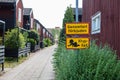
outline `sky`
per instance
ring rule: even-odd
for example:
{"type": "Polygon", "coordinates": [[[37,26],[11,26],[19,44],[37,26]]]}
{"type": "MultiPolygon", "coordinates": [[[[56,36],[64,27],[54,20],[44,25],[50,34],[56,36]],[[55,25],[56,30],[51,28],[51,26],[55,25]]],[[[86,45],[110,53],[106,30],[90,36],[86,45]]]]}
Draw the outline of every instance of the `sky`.
{"type": "MultiPolygon", "coordinates": [[[[39,21],[44,27],[49,28],[62,27],[62,23],[66,9],[68,8],[66,7],[71,5],[70,4],[72,5],[70,6],[75,8],[76,0],[22,0],[23,2],[24,9],[25,8],[32,8],[33,10],[34,18],[38,20],[39,20],[39,21]]],[[[83,7],[82,6],[82,0],[79,0],[79,8],[83,7]]]]}

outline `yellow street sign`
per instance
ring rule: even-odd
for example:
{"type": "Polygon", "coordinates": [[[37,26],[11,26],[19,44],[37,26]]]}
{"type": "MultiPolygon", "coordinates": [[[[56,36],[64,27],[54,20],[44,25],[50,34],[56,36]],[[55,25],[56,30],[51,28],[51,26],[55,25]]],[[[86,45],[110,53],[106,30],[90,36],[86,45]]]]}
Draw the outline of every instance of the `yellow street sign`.
{"type": "Polygon", "coordinates": [[[90,44],[90,39],[88,38],[66,38],[66,48],[69,49],[80,49],[89,48],[90,44]]]}
{"type": "Polygon", "coordinates": [[[89,30],[89,23],[66,23],[66,34],[80,34],[84,35],[85,34],[89,34],[90,33],[89,30]]]}

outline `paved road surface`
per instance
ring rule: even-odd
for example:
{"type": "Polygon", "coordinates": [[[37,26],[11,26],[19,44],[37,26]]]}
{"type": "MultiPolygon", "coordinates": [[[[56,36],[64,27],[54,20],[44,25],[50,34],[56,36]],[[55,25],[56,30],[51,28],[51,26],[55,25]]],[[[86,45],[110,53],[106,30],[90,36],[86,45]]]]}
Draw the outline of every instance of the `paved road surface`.
{"type": "Polygon", "coordinates": [[[34,55],[30,58],[18,66],[9,71],[2,76],[1,75],[0,80],[54,80],[54,74],[53,67],[51,63],[52,59],[53,56],[52,56],[54,52],[54,49],[58,46],[56,45],[49,47],[34,53],[36,55],[34,55]]]}

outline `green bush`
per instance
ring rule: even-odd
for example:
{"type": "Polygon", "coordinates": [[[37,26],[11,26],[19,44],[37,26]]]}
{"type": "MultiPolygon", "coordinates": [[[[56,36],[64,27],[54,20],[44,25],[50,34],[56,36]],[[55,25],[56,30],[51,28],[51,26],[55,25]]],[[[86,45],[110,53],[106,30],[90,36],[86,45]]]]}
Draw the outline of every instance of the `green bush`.
{"type": "Polygon", "coordinates": [[[74,50],[66,50],[65,46],[64,45],[65,43],[60,44],[58,48],[56,49],[56,53],[54,55],[54,65],[56,73],[56,80],[120,80],[120,61],[118,60],[117,59],[114,51],[111,50],[108,46],[102,47],[100,47],[96,46],[94,42],[92,42],[90,47],[89,49],[79,50],[78,51],[74,50]]]}
{"type": "Polygon", "coordinates": [[[16,29],[12,29],[11,31],[9,30],[6,32],[5,37],[5,47],[12,48],[24,48],[25,46],[25,41],[24,36],[19,32],[18,34],[18,28],[14,28],[16,29]],[[19,33],[19,37],[18,35],[19,33]]]}
{"type": "Polygon", "coordinates": [[[44,40],[43,38],[43,43],[45,47],[49,46],[53,43],[52,42],[49,38],[45,38],[44,40]]]}
{"type": "Polygon", "coordinates": [[[38,43],[39,43],[40,37],[37,31],[35,30],[31,30],[29,34],[29,38],[35,39],[34,40],[38,43]]]}
{"type": "Polygon", "coordinates": [[[29,44],[30,42],[32,46],[35,46],[36,45],[36,41],[34,39],[30,38],[28,40],[29,44]]]}
{"type": "Polygon", "coordinates": [[[24,40],[25,38],[25,43],[29,42],[28,41],[28,32],[23,32],[24,40]]]}
{"type": "Polygon", "coordinates": [[[3,39],[4,38],[0,37],[0,45],[4,44],[3,43],[2,41],[3,39]]]}

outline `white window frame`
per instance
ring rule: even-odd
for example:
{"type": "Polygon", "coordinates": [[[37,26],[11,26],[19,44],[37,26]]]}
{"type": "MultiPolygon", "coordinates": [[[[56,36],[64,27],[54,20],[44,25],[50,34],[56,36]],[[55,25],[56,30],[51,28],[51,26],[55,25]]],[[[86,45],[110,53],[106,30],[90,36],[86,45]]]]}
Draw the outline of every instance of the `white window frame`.
{"type": "Polygon", "coordinates": [[[101,32],[101,12],[97,12],[96,14],[92,16],[92,21],[91,30],[91,34],[96,34],[101,32]]]}
{"type": "Polygon", "coordinates": [[[46,30],[44,28],[43,30],[43,34],[44,34],[46,30]]]}
{"type": "Polygon", "coordinates": [[[33,26],[33,21],[34,21],[32,17],[31,19],[31,28],[33,28],[34,24],[33,26]]]}
{"type": "Polygon", "coordinates": [[[40,26],[37,22],[37,32],[40,28],[40,26]]]}
{"type": "Polygon", "coordinates": [[[21,8],[18,8],[18,22],[21,22],[21,17],[22,13],[21,15],[22,12],[21,8]]]}

